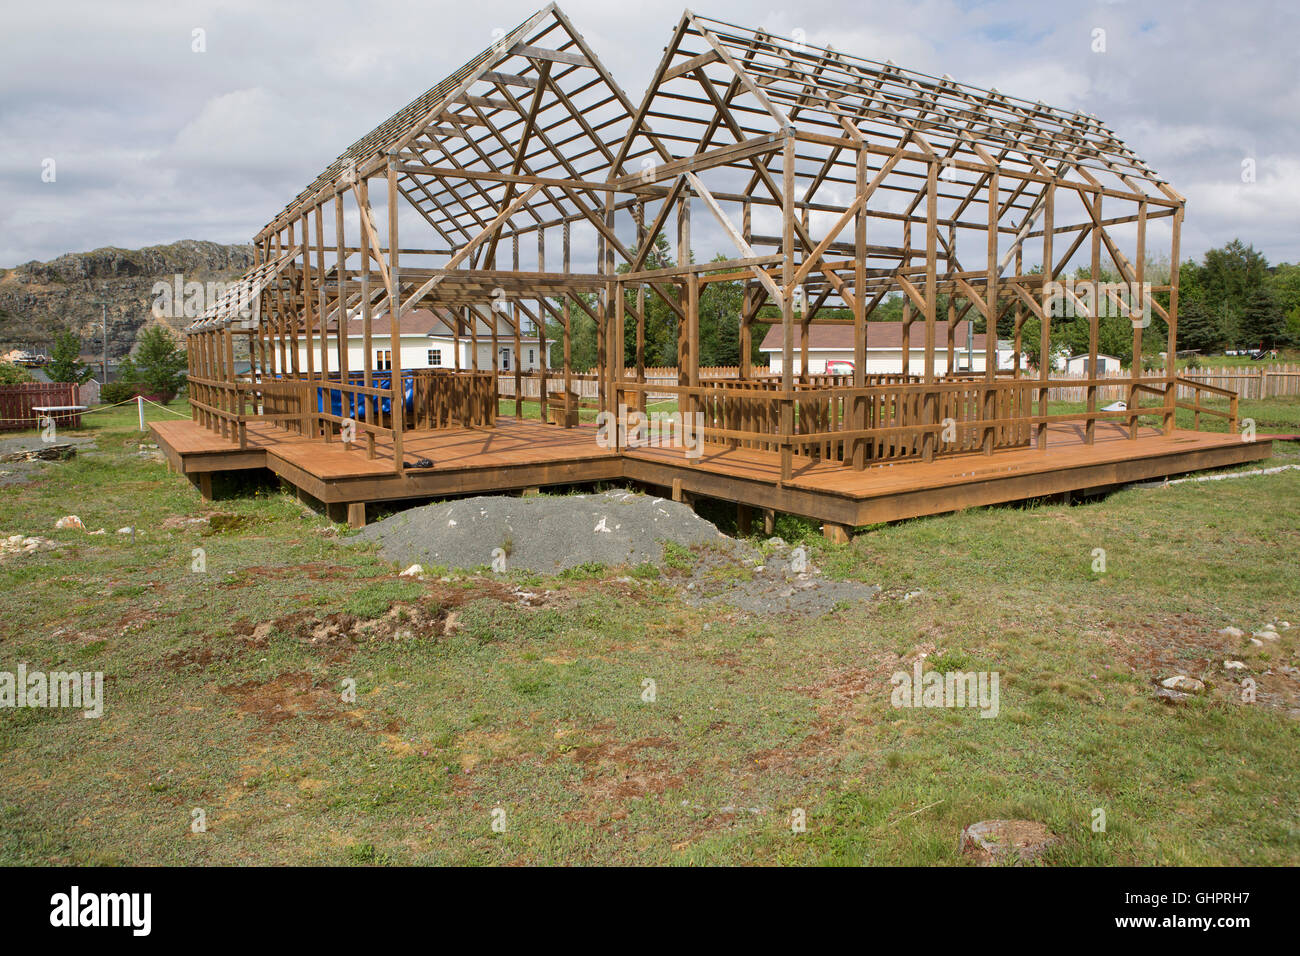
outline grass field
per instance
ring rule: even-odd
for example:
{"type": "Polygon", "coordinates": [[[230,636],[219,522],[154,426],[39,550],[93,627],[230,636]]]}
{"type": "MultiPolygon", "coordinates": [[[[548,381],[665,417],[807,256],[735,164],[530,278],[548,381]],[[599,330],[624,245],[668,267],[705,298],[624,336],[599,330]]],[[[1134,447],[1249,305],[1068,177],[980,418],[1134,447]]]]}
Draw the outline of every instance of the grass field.
{"type": "MultiPolygon", "coordinates": [[[[1296,707],[1297,627],[1259,648],[1216,631],[1300,618],[1300,472],[1143,490],[1134,487],[1086,504],[987,508],[867,530],[846,547],[825,544],[810,524],[782,518],[778,531],[806,543],[824,573],[883,586],[879,599],[813,620],[752,617],[683,602],[672,566],[658,574],[595,568],[556,579],[473,577],[411,582],[369,551],[340,544],[345,531],[272,486],[249,483],[213,504],[140,450],[133,409],[87,418],[99,450],[45,469],[37,481],[0,489],[0,534],[43,534],[61,547],[0,561],[0,666],[104,672],[107,698],[101,720],[60,709],[0,710],[0,864],[786,863],[959,864],[958,832],[973,821],[1016,816],[1045,822],[1063,838],[1048,864],[1292,864],[1300,862],[1296,707]],[[993,720],[972,709],[894,709],[889,678],[925,652],[929,668],[999,672],[1000,710],[993,720]],[[1179,672],[1206,679],[1209,692],[1175,708],[1154,700],[1151,681],[1179,672]],[[1259,702],[1244,704],[1223,659],[1244,660],[1259,687],[1259,702]],[[52,530],[70,512],[106,535],[52,530]],[[794,810],[806,812],[806,832],[791,831],[794,810]],[[193,832],[194,810],[203,810],[207,832],[193,832]],[[1096,809],[1105,811],[1106,832],[1092,830],[1096,809]],[[1105,572],[1093,571],[1096,548],[1105,549],[1105,572]],[[642,700],[645,680],[654,680],[656,700],[642,700]],[[514,584],[540,597],[525,607],[514,584]]],[[[1296,422],[1296,405],[1259,410],[1258,421],[1296,422]]],[[[1295,446],[1277,444],[1273,463],[1300,463],[1295,446]]]]}

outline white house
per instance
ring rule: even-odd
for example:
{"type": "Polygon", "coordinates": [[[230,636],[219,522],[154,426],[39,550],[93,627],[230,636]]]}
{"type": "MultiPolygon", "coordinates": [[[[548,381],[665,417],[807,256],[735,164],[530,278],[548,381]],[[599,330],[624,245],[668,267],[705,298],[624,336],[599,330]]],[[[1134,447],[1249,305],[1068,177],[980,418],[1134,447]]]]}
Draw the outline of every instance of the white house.
{"type": "MultiPolygon", "coordinates": [[[[903,366],[902,322],[875,321],[867,323],[866,374],[900,374],[903,366]]],[[[854,327],[848,324],[824,325],[812,324],[809,328],[809,373],[824,374],[828,362],[854,362],[854,327]]],[[[985,371],[985,335],[973,334],[973,344],[968,343],[969,321],[957,323],[954,370],[985,371]]],[[[783,330],[780,324],[770,327],[760,346],[760,352],[767,355],[771,372],[779,375],[783,370],[783,330]]],[[[909,344],[909,373],[916,374],[923,372],[925,359],[925,322],[917,321],[911,325],[909,344]]],[[[935,374],[947,373],[947,321],[940,321],[936,323],[935,374]]],[[[996,346],[998,369],[1012,368],[1014,350],[1000,342],[996,346]]],[[[795,325],[792,374],[800,374],[802,363],[800,329],[795,325]]]]}
{"type": "MultiPolygon", "coordinates": [[[[442,310],[417,309],[403,315],[399,329],[400,361],[402,370],[457,367],[456,340],[442,310]]],[[[372,370],[387,371],[392,368],[392,348],[389,322],[386,314],[372,315],[371,334],[372,370]]],[[[522,338],[519,363],[521,372],[536,370],[547,357],[537,338],[536,329],[526,317],[521,317],[522,338]]],[[[348,369],[354,373],[365,369],[363,323],[359,312],[348,321],[348,369]]],[[[514,332],[503,316],[498,325],[498,369],[511,372],[515,367],[514,332]]],[[[480,370],[490,371],[493,367],[491,328],[480,320],[478,332],[478,357],[480,370]]],[[[319,371],[321,363],[319,338],[314,334],[309,344],[304,334],[299,341],[299,370],[307,369],[306,351],[309,345],[313,351],[313,366],[319,371]]],[[[336,324],[331,322],[327,330],[326,355],[330,372],[338,371],[336,324]]],[[[473,369],[473,341],[467,333],[459,341],[459,367],[463,370],[473,369]]]]}
{"type": "MultiPolygon", "coordinates": [[[[1058,360],[1056,364],[1059,370],[1064,365],[1064,370],[1070,373],[1085,374],[1089,373],[1089,357],[1086,353],[1070,357],[1064,361],[1058,360]]],[[[1096,370],[1099,374],[1116,372],[1122,370],[1122,363],[1120,359],[1114,356],[1098,353],[1096,370]]]]}

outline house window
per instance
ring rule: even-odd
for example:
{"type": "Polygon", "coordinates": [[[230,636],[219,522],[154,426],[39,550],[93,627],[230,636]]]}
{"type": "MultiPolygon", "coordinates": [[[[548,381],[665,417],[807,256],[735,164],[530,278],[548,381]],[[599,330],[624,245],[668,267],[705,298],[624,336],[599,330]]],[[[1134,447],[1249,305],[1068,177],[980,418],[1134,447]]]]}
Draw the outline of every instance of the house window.
{"type": "Polygon", "coordinates": [[[428,349],[428,365],[432,367],[442,366],[442,353],[440,349],[428,349]]]}
{"type": "Polygon", "coordinates": [[[528,362],[530,367],[536,364],[536,358],[535,360],[536,350],[531,348],[530,347],[528,355],[528,362]]]}
{"type": "Polygon", "coordinates": [[[511,352],[507,349],[500,349],[500,368],[503,370],[510,370],[511,352]]]}
{"type": "Polygon", "coordinates": [[[376,350],[375,370],[380,371],[390,371],[392,366],[392,354],[391,350],[376,350]]]}

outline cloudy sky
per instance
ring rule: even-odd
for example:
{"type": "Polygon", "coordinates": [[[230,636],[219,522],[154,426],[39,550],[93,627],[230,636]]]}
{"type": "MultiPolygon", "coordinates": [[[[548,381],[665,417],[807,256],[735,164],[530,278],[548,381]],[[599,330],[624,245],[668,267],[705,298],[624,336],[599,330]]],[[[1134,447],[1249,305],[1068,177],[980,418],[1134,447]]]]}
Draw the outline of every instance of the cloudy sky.
{"type": "MultiPolygon", "coordinates": [[[[494,30],[511,29],[542,4],[537,0],[502,0],[345,3],[334,0],[171,0],[49,0],[8,6],[0,59],[0,267],[108,245],[132,248],[187,238],[243,243],[351,142],[492,42],[494,30]],[[206,51],[192,50],[195,29],[204,30],[206,51]]],[[[694,8],[701,14],[786,35],[802,29],[809,42],[1097,115],[1189,199],[1183,249],[1191,257],[1238,236],[1276,261],[1300,261],[1300,6],[1292,2],[1117,2],[1062,5],[1033,0],[999,2],[811,0],[788,6],[709,0],[694,8]],[[1244,160],[1253,160],[1255,182],[1242,182],[1244,160]],[[1105,30],[1105,53],[1092,49],[1098,28],[1105,30]]],[[[675,3],[568,0],[562,6],[632,98],[638,100],[683,8],[675,3]]]]}

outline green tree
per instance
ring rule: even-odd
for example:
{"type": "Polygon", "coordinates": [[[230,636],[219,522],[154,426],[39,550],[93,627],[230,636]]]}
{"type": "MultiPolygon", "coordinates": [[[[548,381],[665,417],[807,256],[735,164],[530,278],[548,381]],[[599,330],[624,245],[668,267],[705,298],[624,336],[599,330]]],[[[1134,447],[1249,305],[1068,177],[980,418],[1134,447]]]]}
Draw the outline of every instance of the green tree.
{"type": "Polygon", "coordinates": [[[1235,239],[1221,248],[1210,249],[1205,254],[1203,267],[1198,277],[1200,286],[1204,292],[1204,304],[1216,316],[1228,343],[1234,345],[1252,345],[1251,337],[1242,326],[1247,301],[1252,291],[1267,284],[1269,280],[1268,262],[1265,257],[1251,246],[1235,239]]]}
{"type": "Polygon", "coordinates": [[[1271,288],[1262,285],[1252,290],[1247,297],[1240,321],[1240,333],[1245,344],[1263,349],[1275,348],[1287,340],[1287,330],[1285,318],[1281,306],[1271,288]]]}
{"type": "Polygon", "coordinates": [[[52,346],[50,361],[46,368],[46,373],[52,382],[63,382],[80,384],[88,380],[94,371],[92,367],[79,361],[81,346],[80,337],[73,331],[67,330],[57,335],[52,346]]]}
{"type": "Polygon", "coordinates": [[[184,351],[179,348],[174,334],[165,326],[157,324],[142,329],[137,338],[137,345],[134,354],[122,362],[119,368],[119,380],[126,383],[142,385],[155,393],[168,394],[178,391],[186,379],[187,360],[184,351]]]}
{"type": "Polygon", "coordinates": [[[1194,297],[1180,304],[1178,319],[1178,344],[1180,348],[1208,352],[1221,347],[1224,340],[1223,330],[1218,316],[1211,312],[1200,297],[1194,297]]]}

